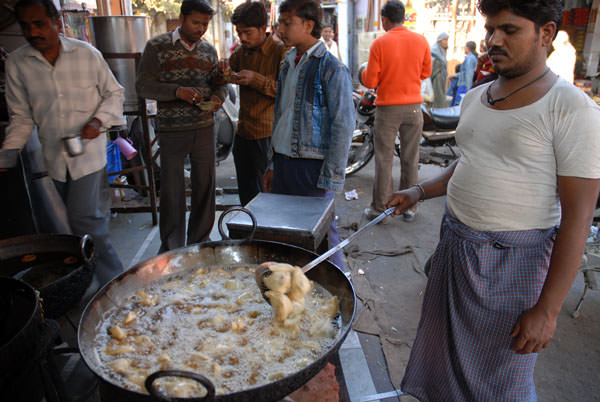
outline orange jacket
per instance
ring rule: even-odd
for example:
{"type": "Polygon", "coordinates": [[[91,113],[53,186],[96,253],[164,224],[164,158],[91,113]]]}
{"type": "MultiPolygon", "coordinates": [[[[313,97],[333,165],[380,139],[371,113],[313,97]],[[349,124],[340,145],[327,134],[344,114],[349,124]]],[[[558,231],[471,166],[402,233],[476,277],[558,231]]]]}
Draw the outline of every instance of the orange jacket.
{"type": "Polygon", "coordinates": [[[374,40],[371,44],[367,68],[363,71],[362,80],[367,88],[377,88],[377,94],[376,105],[403,105],[423,103],[420,91],[421,87],[421,81],[431,75],[432,68],[431,53],[429,45],[425,37],[400,26],[392,29],[374,40]]]}

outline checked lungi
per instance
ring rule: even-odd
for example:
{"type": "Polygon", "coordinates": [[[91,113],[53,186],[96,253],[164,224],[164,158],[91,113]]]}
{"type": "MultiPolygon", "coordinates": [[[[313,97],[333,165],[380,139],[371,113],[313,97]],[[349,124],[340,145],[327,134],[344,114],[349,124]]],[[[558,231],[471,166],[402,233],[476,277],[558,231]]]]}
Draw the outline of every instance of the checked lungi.
{"type": "Polygon", "coordinates": [[[533,375],[537,354],[520,355],[509,349],[513,341],[510,335],[520,315],[535,305],[541,292],[548,270],[556,229],[518,231],[484,232],[472,229],[446,213],[442,222],[440,241],[431,261],[431,268],[424,298],[421,318],[409,361],[401,387],[404,392],[413,395],[423,402],[434,401],[516,401],[537,401],[533,375]]]}

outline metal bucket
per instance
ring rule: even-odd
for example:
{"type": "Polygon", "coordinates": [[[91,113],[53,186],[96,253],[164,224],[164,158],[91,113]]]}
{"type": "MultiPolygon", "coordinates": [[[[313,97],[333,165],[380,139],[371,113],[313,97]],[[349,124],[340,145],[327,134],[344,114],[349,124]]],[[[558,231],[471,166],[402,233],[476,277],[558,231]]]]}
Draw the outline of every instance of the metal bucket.
{"type": "MultiPolygon", "coordinates": [[[[91,35],[96,48],[104,53],[142,53],[146,43],[150,38],[150,18],[146,16],[97,16],[89,18],[91,35]]],[[[116,78],[125,89],[124,112],[138,111],[138,97],[135,88],[136,68],[134,59],[107,58],[106,60],[116,78]]]]}

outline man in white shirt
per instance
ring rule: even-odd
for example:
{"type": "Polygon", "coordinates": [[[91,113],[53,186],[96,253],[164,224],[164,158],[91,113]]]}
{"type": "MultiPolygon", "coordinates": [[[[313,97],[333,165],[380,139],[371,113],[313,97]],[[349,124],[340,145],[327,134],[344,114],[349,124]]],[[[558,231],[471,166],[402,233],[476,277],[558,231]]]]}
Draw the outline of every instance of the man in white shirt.
{"type": "Polygon", "coordinates": [[[569,34],[565,31],[560,30],[558,33],[553,43],[554,50],[548,58],[547,63],[548,67],[555,73],[570,83],[574,83],[574,72],[576,61],[576,50],[570,42],[569,34]]]}
{"type": "Polygon", "coordinates": [[[108,238],[110,199],[106,169],[106,136],[104,127],[123,123],[122,105],[124,100],[123,89],[116,80],[99,52],[87,43],[62,36],[62,22],[57,10],[51,0],[22,0],[14,6],[16,17],[29,44],[24,45],[9,55],[6,64],[6,94],[10,120],[2,149],[22,149],[33,130],[37,126],[47,169],[65,203],[72,232],[77,235],[91,234],[95,242],[96,252],[96,286],[105,283],[124,269],[108,238]],[[83,153],[78,156],[69,156],[61,138],[73,134],[80,135],[83,140],[83,153]]]}
{"type": "Polygon", "coordinates": [[[518,2],[498,0],[480,0],[478,6],[486,20],[488,54],[499,79],[471,90],[464,98],[456,139],[463,156],[440,176],[395,194],[386,206],[397,206],[395,213],[400,213],[420,200],[447,194],[447,210],[443,220],[440,241],[433,257],[418,330],[402,385],[402,390],[424,401],[537,401],[533,375],[537,353],[548,346],[553,336],[559,312],[579,268],[600,187],[600,108],[580,90],[556,75],[546,66],[546,54],[561,22],[562,5],[560,0],[526,0],[518,2]]]}

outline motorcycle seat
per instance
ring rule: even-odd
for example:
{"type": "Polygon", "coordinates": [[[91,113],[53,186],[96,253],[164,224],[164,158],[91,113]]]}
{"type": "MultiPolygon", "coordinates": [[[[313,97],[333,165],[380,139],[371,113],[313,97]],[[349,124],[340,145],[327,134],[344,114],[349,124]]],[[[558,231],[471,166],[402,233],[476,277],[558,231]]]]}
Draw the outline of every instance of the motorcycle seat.
{"type": "Polygon", "coordinates": [[[440,108],[431,108],[429,111],[432,120],[436,126],[442,129],[454,129],[457,127],[460,116],[460,106],[452,106],[454,107],[440,108]]]}

